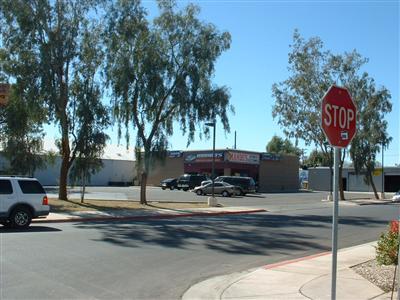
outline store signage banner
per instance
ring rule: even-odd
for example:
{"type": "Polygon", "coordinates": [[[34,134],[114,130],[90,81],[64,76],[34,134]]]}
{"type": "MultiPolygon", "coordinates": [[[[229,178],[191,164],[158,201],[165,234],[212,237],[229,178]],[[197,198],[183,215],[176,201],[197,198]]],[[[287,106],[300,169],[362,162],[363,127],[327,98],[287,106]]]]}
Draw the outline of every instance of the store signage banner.
{"type": "MultiPolygon", "coordinates": [[[[207,152],[205,153],[191,153],[187,154],[185,158],[185,162],[212,162],[213,158],[213,153],[211,152],[207,152]]],[[[223,159],[223,152],[215,152],[215,161],[222,161],[223,159]]]]}
{"type": "Polygon", "coordinates": [[[183,153],[182,151],[169,151],[168,153],[168,157],[173,158],[177,158],[182,157],[183,153]]]}
{"type": "Polygon", "coordinates": [[[261,156],[261,160],[266,161],[264,160],[277,161],[281,160],[281,155],[272,153],[262,153],[261,156]]]}
{"type": "Polygon", "coordinates": [[[253,164],[258,164],[260,160],[260,158],[259,154],[250,153],[240,152],[227,152],[227,155],[226,160],[231,162],[235,162],[253,164]]]}

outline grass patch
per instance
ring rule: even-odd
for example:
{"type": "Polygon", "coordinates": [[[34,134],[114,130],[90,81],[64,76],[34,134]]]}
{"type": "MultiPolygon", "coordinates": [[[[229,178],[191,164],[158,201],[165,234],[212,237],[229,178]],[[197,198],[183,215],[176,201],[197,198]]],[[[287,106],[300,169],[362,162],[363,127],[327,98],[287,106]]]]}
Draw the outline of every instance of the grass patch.
{"type": "Polygon", "coordinates": [[[148,201],[148,205],[142,205],[137,201],[130,201],[126,200],[122,201],[112,200],[93,200],[87,199],[84,203],[80,203],[80,200],[61,200],[53,198],[49,198],[49,204],[51,208],[51,212],[65,212],[88,211],[99,211],[122,210],[140,210],[147,209],[149,210],[154,209],[180,209],[199,208],[203,208],[208,207],[206,202],[162,202],[148,201]]]}

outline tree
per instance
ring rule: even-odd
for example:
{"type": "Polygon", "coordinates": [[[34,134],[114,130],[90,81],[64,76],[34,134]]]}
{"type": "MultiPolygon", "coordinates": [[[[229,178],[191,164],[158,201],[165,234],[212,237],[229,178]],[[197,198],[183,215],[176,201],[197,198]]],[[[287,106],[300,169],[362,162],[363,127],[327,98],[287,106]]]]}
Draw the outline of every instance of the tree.
{"type": "Polygon", "coordinates": [[[328,167],[332,165],[332,160],[331,162],[332,157],[331,155],[327,155],[322,152],[316,149],[312,151],[305,162],[305,166],[306,164],[308,167],[323,166],[328,167]]]}
{"type": "MultiPolygon", "coordinates": [[[[328,89],[332,84],[345,87],[348,89],[351,95],[356,95],[359,91],[355,90],[363,87],[358,85],[359,76],[359,69],[368,61],[356,51],[346,52],[343,54],[333,54],[329,51],[323,50],[323,43],[320,38],[316,37],[305,40],[300,36],[299,32],[295,30],[293,39],[292,50],[289,54],[289,67],[288,69],[291,74],[285,81],[272,85],[272,91],[275,102],[273,109],[273,117],[278,118],[278,122],[284,129],[285,134],[290,138],[303,139],[306,145],[311,145],[313,144],[319,148],[325,156],[332,156],[333,152],[320,126],[320,120],[321,100],[328,89]]],[[[341,157],[339,165],[339,178],[341,178],[344,160],[346,156],[346,150],[341,150],[341,157]]],[[[342,181],[339,179],[340,191],[340,198],[344,201],[344,195],[342,181]]],[[[330,166],[331,174],[333,174],[332,166],[330,166]]]]}
{"type": "Polygon", "coordinates": [[[290,154],[295,155],[299,157],[302,153],[301,149],[298,148],[291,143],[289,139],[284,139],[278,136],[274,135],[269,142],[266,147],[266,151],[268,152],[280,154],[290,154]]]}
{"type": "Polygon", "coordinates": [[[136,156],[143,159],[141,174],[141,203],[146,205],[146,184],[151,162],[164,153],[168,146],[168,137],[173,134],[175,121],[179,124],[183,134],[188,134],[188,144],[193,141],[196,128],[202,129],[203,133],[209,136],[209,129],[203,121],[220,119],[225,131],[229,131],[228,111],[233,110],[229,103],[229,93],[225,86],[219,87],[212,83],[216,60],[230,45],[231,38],[228,32],[219,32],[214,25],[202,22],[198,19],[199,7],[190,4],[179,12],[174,1],[158,1],[160,15],[150,22],[146,18],[146,12],[138,0],[119,0],[112,4],[108,11],[107,30],[104,36],[108,51],[105,74],[114,99],[114,113],[120,128],[123,123],[127,131],[126,138],[129,145],[129,127],[133,126],[136,131],[135,148],[143,154],[136,156]]]}
{"type": "MultiPolygon", "coordinates": [[[[100,31],[96,29],[95,22],[88,17],[95,6],[95,1],[87,0],[76,1],[70,0],[41,0],[37,1],[9,0],[2,0],[0,4],[0,17],[2,26],[4,62],[7,75],[17,81],[28,82],[24,86],[35,99],[48,109],[49,121],[54,121],[59,126],[61,134],[60,145],[60,152],[62,159],[59,184],[59,199],[67,199],[67,180],[69,170],[78,154],[80,146],[84,141],[79,138],[85,135],[79,134],[81,121],[77,121],[75,113],[80,101],[86,101],[86,97],[77,97],[72,90],[73,86],[87,84],[81,68],[82,63],[98,71],[102,51],[98,44],[99,39],[95,37],[100,31]],[[95,56],[83,62],[84,49],[89,46],[97,50],[90,54],[95,56]]],[[[103,116],[95,116],[91,121],[96,122],[103,116]]],[[[86,92],[91,88],[86,89],[82,87],[81,91],[86,92]]],[[[96,77],[92,71],[90,75],[96,77]]],[[[86,114],[80,117],[86,118],[86,114]]],[[[91,84],[95,84],[94,79],[91,84]]]]}
{"type": "Polygon", "coordinates": [[[70,179],[74,183],[80,182],[82,187],[81,202],[83,203],[84,199],[86,183],[90,183],[92,175],[100,171],[103,166],[101,157],[104,153],[104,149],[109,136],[103,132],[110,124],[110,119],[106,108],[101,101],[101,92],[100,83],[96,81],[96,75],[104,57],[100,42],[100,28],[95,26],[96,34],[85,32],[79,53],[79,58],[80,64],[75,69],[74,81],[72,82],[71,91],[75,106],[73,112],[75,118],[73,119],[72,134],[75,140],[80,142],[75,145],[77,154],[69,175],[70,179]]]}
{"type": "Polygon", "coordinates": [[[391,111],[392,107],[390,100],[391,96],[389,91],[384,87],[376,88],[374,80],[364,73],[358,81],[358,88],[355,87],[353,97],[357,104],[358,108],[358,132],[351,144],[350,154],[355,170],[356,174],[360,174],[363,169],[365,172],[364,180],[367,185],[371,185],[376,199],[380,199],[379,198],[373,179],[373,172],[377,164],[375,160],[377,154],[380,150],[382,145],[387,147],[392,139],[387,132],[387,121],[384,119],[385,115],[391,111]]]}
{"type": "Polygon", "coordinates": [[[14,174],[33,176],[36,169],[41,169],[45,167],[48,160],[43,150],[42,137],[43,139],[42,122],[42,117],[44,114],[44,110],[33,102],[29,101],[22,88],[16,84],[11,89],[9,102],[5,108],[5,123],[3,129],[4,135],[2,144],[4,155],[10,163],[9,173],[14,174]]]}

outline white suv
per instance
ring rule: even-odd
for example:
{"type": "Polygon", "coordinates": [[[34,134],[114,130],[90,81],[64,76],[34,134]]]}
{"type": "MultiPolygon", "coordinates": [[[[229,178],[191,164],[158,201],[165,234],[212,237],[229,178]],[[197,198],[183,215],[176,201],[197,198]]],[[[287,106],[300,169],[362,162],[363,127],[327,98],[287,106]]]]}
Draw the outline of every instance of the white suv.
{"type": "Polygon", "coordinates": [[[18,228],[25,228],[29,226],[33,218],[35,218],[48,215],[50,210],[46,193],[42,186],[37,179],[24,177],[12,176],[0,176],[0,224],[7,226],[18,228]]]}

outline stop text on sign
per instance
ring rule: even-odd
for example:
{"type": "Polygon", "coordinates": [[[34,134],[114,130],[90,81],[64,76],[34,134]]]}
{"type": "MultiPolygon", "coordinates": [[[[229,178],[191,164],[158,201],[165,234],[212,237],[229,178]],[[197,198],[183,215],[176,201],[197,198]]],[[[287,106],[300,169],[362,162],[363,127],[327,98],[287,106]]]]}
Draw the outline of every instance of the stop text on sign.
{"type": "Polygon", "coordinates": [[[324,122],[326,126],[340,127],[342,129],[350,129],[350,125],[352,121],[353,121],[355,117],[354,112],[352,109],[348,109],[344,107],[340,107],[337,105],[326,104],[325,107],[324,122]]]}

